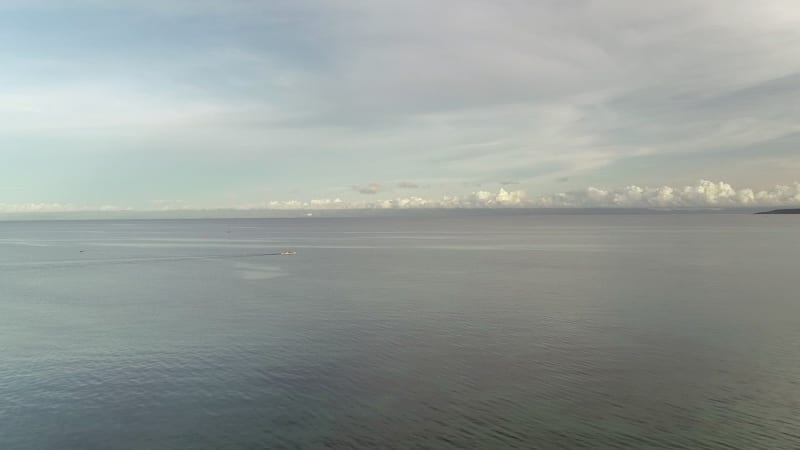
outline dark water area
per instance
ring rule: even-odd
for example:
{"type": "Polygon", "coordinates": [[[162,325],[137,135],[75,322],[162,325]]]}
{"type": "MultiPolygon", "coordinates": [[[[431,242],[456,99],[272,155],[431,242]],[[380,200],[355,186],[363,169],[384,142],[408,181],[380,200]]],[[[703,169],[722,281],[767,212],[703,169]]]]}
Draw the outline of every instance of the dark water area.
{"type": "Polygon", "coordinates": [[[685,215],[491,216],[293,219],[29,222],[0,222],[0,449],[30,449],[495,448],[800,448],[800,268],[800,224],[793,216],[685,215]],[[297,255],[275,255],[289,249],[297,255]]]}

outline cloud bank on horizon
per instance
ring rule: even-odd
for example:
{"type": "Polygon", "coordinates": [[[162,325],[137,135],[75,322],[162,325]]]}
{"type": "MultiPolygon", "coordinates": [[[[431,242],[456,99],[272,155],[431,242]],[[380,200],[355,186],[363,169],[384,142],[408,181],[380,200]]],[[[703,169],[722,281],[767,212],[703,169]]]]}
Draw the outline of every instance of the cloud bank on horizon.
{"type": "Polygon", "coordinates": [[[5,0],[0,3],[0,205],[2,211],[86,210],[91,205],[126,205],[139,211],[172,208],[235,208],[247,205],[353,207],[631,206],[671,207],[796,204],[800,149],[800,3],[793,0],[681,0],[654,3],[635,0],[560,1],[412,0],[114,0],[5,0]],[[734,190],[725,183],[694,183],[702,178],[751,188],[734,190]],[[617,189],[596,189],[589,186],[630,186],[617,189]],[[286,202],[289,198],[329,200],[286,202]]]}
{"type": "MultiPolygon", "coordinates": [[[[796,182],[791,185],[779,185],[767,190],[756,191],[750,188],[736,189],[728,183],[702,180],[696,184],[682,187],[642,187],[634,185],[616,189],[603,189],[592,187],[579,191],[564,192],[530,198],[524,190],[511,191],[501,188],[497,192],[477,191],[464,196],[445,196],[439,199],[430,199],[414,196],[375,201],[362,201],[348,202],[339,198],[327,199],[274,201],[219,207],[240,210],[308,210],[405,209],[512,208],[638,208],[661,209],[688,208],[743,208],[793,206],[800,206],[800,183],[796,182]]],[[[71,212],[107,212],[136,211],[132,208],[107,205],[96,207],[84,207],[68,204],[0,204],[0,213],[71,212]]],[[[202,208],[186,204],[165,204],[158,210],[163,211],[198,210],[202,208]]]]}

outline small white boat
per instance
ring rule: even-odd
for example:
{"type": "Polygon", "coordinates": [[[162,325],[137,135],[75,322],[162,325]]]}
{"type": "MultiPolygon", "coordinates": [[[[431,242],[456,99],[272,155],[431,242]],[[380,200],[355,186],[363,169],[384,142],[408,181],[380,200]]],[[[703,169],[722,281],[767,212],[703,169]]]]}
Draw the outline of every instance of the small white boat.
{"type": "Polygon", "coordinates": [[[281,255],[294,255],[297,253],[294,251],[285,251],[281,252],[281,255]]]}

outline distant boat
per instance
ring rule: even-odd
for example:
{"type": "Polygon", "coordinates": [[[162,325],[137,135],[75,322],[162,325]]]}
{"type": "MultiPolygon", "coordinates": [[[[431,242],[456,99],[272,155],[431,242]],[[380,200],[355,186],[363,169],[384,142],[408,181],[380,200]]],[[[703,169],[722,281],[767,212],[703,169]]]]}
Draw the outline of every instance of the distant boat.
{"type": "Polygon", "coordinates": [[[294,251],[284,251],[279,254],[283,255],[294,255],[297,253],[294,251]]]}

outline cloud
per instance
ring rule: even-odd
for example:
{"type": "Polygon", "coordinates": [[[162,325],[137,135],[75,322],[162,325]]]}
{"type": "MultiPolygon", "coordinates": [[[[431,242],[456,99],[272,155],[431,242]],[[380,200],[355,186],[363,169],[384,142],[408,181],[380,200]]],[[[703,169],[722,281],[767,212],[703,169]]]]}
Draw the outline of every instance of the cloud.
{"type": "Polygon", "coordinates": [[[382,185],[375,183],[370,183],[369,185],[363,186],[353,186],[354,190],[362,194],[373,195],[379,193],[382,189],[382,185]]]}
{"type": "Polygon", "coordinates": [[[90,206],[81,206],[67,203],[45,202],[38,203],[33,202],[31,203],[0,203],[0,213],[5,214],[30,213],[45,213],[68,212],[113,212],[132,211],[132,207],[124,207],[112,205],[90,206]]]}
{"type": "Polygon", "coordinates": [[[612,189],[590,187],[584,190],[557,193],[532,197],[522,190],[510,191],[502,188],[496,192],[481,190],[464,196],[448,195],[436,199],[413,196],[369,202],[347,202],[340,199],[326,200],[270,202],[260,206],[269,209],[400,209],[433,208],[604,208],[659,208],[663,209],[684,208],[725,208],[787,206],[800,205],[800,183],[796,182],[790,185],[779,185],[767,190],[756,190],[749,188],[736,189],[728,183],[701,180],[697,184],[679,187],[662,186],[658,187],[645,187],[633,185],[612,189]]]}
{"type": "Polygon", "coordinates": [[[0,212],[5,213],[18,213],[41,212],[58,212],[73,211],[79,208],[74,205],[58,203],[16,203],[12,204],[6,203],[0,203],[0,212]]]}
{"type": "Polygon", "coordinates": [[[344,201],[338,198],[332,200],[328,199],[322,199],[307,201],[292,200],[284,201],[270,201],[265,203],[244,205],[236,209],[284,209],[288,210],[307,209],[404,209],[427,208],[485,208],[522,207],[527,205],[525,191],[508,191],[501,189],[497,192],[479,191],[463,196],[444,196],[438,199],[428,199],[418,196],[414,196],[366,202],[357,201],[351,202],[344,201]]]}
{"type": "Polygon", "coordinates": [[[420,187],[418,184],[411,182],[401,182],[397,184],[397,187],[404,189],[416,189],[420,187]]]}
{"type": "MultiPolygon", "coordinates": [[[[345,210],[368,209],[461,209],[534,208],[620,208],[681,209],[800,206],[800,182],[784,185],[777,185],[769,189],[736,188],[727,183],[702,180],[695,184],[679,187],[663,186],[655,187],[631,185],[610,189],[591,187],[587,189],[536,196],[530,196],[523,190],[510,191],[502,188],[497,191],[479,190],[466,195],[447,195],[437,198],[427,198],[420,196],[412,196],[370,201],[347,201],[340,198],[303,200],[272,200],[261,202],[205,209],[233,209],[243,211],[268,210],[345,210]]],[[[16,204],[0,203],[0,213],[135,211],[128,207],[108,206],[92,207],[58,203],[24,203],[16,204]]],[[[179,202],[161,202],[158,211],[185,211],[198,209],[179,202]]]]}
{"type": "MultiPolygon", "coordinates": [[[[516,180],[532,194],[564,189],[563,180],[606,180],[612,187],[626,182],[684,184],[702,176],[761,186],[793,180],[790,165],[800,163],[796,149],[800,133],[800,12],[797,1],[678,0],[645,4],[639,0],[556,1],[410,0],[399,2],[353,0],[233,1],[197,0],[9,0],[0,2],[5,19],[0,51],[0,148],[4,148],[0,176],[4,183],[23,186],[16,199],[39,198],[42,188],[67,202],[145,204],[151,197],[184,198],[188,204],[206,206],[225,198],[239,198],[243,185],[278,193],[302,185],[301,198],[348,197],[336,189],[365,174],[376,180],[394,180],[411,173],[425,181],[415,195],[388,201],[399,208],[451,204],[437,196],[447,192],[461,204],[483,204],[463,181],[516,180]],[[111,186],[108,170],[91,170],[99,164],[125,181],[111,186]],[[164,172],[146,178],[150,160],[164,172]],[[265,177],[260,167],[277,167],[275,176],[265,177]],[[44,189],[30,180],[52,180],[44,189]],[[635,170],[641,178],[625,180],[635,170]]],[[[594,202],[600,205],[699,202],[678,188],[651,199],[651,188],[641,187],[642,192],[608,189],[509,199],[492,191],[493,204],[525,205],[594,202]]],[[[353,188],[371,199],[383,198],[390,187],[413,189],[395,183],[353,188]]],[[[723,192],[714,201],[729,201],[723,192]]]]}
{"type": "Polygon", "coordinates": [[[541,196],[532,200],[529,206],[542,207],[616,207],[639,208],[694,208],[717,207],[759,207],[800,205],[800,183],[776,186],[771,189],[758,191],[748,188],[736,189],[728,183],[701,180],[697,185],[678,187],[663,186],[659,187],[642,187],[634,185],[609,190],[591,187],[581,191],[574,191],[541,196]]]}

